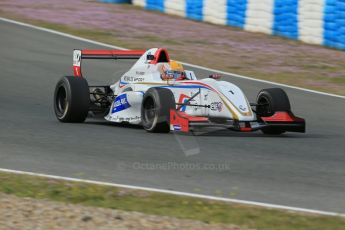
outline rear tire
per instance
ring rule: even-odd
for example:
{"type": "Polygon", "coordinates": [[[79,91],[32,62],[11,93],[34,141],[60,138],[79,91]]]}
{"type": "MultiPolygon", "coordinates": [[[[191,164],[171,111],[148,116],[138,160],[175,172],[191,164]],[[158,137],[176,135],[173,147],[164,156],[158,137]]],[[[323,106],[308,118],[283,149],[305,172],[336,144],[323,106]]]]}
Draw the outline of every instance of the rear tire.
{"type": "MultiPolygon", "coordinates": [[[[279,111],[283,111],[290,112],[291,110],[289,99],[286,93],[283,89],[279,88],[270,88],[268,89],[264,89],[260,91],[257,97],[257,105],[256,109],[257,113],[258,116],[263,117],[272,116],[275,112],[279,111]]],[[[278,127],[266,127],[261,130],[264,134],[278,135],[283,133],[286,132],[278,127]]]]}
{"type": "Polygon", "coordinates": [[[141,117],[143,126],[146,131],[151,132],[166,133],[170,132],[170,109],[176,109],[175,103],[175,99],[173,93],[169,89],[161,88],[150,88],[145,94],[143,99],[141,113],[141,117]]]}
{"type": "Polygon", "coordinates": [[[88,114],[89,107],[90,103],[89,88],[86,79],[80,77],[66,76],[60,79],[56,86],[54,96],[54,109],[57,119],[62,122],[68,122],[79,123],[84,122],[88,114]]]}

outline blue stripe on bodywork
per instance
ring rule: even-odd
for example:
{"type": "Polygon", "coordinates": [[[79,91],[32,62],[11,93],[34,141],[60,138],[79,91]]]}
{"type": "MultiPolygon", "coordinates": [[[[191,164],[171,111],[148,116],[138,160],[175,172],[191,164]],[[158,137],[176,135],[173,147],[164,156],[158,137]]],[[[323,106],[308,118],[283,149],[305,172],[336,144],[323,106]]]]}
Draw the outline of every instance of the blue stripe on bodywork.
{"type": "Polygon", "coordinates": [[[124,82],[120,80],[120,84],[125,85],[129,84],[127,83],[129,82],[124,82]]]}
{"type": "Polygon", "coordinates": [[[158,87],[167,88],[196,88],[196,89],[200,88],[204,88],[209,89],[209,87],[198,85],[173,85],[171,86],[160,86],[158,87]]]}
{"type": "Polygon", "coordinates": [[[146,0],[146,4],[145,8],[149,10],[154,10],[158,11],[163,12],[165,11],[164,2],[164,0],[146,0]]]}
{"type": "MultiPolygon", "coordinates": [[[[160,85],[156,86],[152,86],[152,87],[156,87],[171,88],[203,88],[210,89],[210,88],[205,86],[199,85],[163,85],[159,86],[160,85]]],[[[129,84],[128,82],[124,82],[120,81],[120,84],[124,85],[129,84]]],[[[150,83],[148,83],[146,84],[150,85],[150,83]]]]}
{"type": "Polygon", "coordinates": [[[247,7],[247,0],[227,0],[227,25],[234,26],[238,27],[243,28],[245,24],[246,13],[247,7]]]}
{"type": "Polygon", "coordinates": [[[274,17],[273,28],[273,34],[281,36],[290,38],[291,39],[297,39],[298,37],[298,20],[297,16],[298,12],[298,0],[275,0],[274,3],[274,8],[273,13],[274,17]]]}
{"type": "MultiPolygon", "coordinates": [[[[185,112],[187,108],[187,106],[185,105],[181,107],[180,110],[180,111],[185,112]]],[[[189,99],[190,98],[187,98],[183,100],[182,103],[182,104],[186,103],[189,99]]]]}

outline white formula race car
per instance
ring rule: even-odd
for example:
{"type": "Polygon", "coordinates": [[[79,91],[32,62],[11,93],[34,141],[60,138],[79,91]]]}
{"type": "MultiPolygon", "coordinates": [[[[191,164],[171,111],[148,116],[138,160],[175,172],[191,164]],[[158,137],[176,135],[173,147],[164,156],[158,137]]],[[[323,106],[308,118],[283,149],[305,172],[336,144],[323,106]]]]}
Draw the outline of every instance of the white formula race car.
{"type": "Polygon", "coordinates": [[[294,116],[290,108],[290,103],[287,95],[281,88],[274,88],[264,89],[259,92],[256,103],[249,103],[246,97],[239,87],[229,82],[219,80],[219,75],[214,74],[198,81],[193,71],[184,70],[181,64],[170,59],[166,50],[162,48],[153,48],[148,50],[133,50],[129,51],[109,50],[74,50],[73,57],[73,64],[74,76],[65,76],[57,83],[54,96],[54,108],[57,119],[62,122],[84,122],[88,115],[102,115],[108,122],[125,123],[142,125],[144,129],[150,132],[164,132],[175,131],[188,132],[210,127],[219,127],[242,132],[249,132],[259,130],[266,134],[280,134],[287,131],[294,132],[305,132],[305,120],[294,116]],[[119,81],[111,85],[95,86],[89,86],[87,80],[82,76],[81,65],[82,59],[137,59],[136,63],[125,73],[121,76],[119,81]]]}

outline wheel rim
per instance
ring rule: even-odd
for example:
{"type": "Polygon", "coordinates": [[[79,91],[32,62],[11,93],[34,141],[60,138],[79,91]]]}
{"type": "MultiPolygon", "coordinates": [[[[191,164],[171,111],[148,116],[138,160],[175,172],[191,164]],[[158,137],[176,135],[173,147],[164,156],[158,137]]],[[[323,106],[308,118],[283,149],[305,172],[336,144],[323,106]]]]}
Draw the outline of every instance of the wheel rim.
{"type": "Polygon", "coordinates": [[[61,87],[59,87],[56,98],[56,107],[59,118],[60,117],[64,114],[67,107],[68,102],[67,101],[67,94],[65,89],[62,85],[61,87]]]}
{"type": "Polygon", "coordinates": [[[144,104],[144,120],[147,122],[152,123],[156,115],[156,105],[154,101],[150,96],[149,98],[147,98],[144,104]]]}
{"type": "Polygon", "coordinates": [[[258,103],[259,107],[258,105],[258,113],[262,115],[263,116],[268,116],[272,114],[272,112],[271,105],[269,100],[266,96],[262,95],[259,98],[258,103]]]}

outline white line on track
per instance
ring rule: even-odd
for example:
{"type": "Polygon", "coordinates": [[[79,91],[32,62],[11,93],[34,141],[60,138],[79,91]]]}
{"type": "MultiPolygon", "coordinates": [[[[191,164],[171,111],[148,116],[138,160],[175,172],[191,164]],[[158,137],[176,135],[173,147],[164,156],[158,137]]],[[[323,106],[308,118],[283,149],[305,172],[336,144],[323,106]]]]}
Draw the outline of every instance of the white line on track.
{"type": "Polygon", "coordinates": [[[334,216],[345,217],[345,213],[330,212],[318,210],[309,209],[279,205],[272,204],[252,201],[250,201],[220,197],[205,195],[198,194],[185,192],[174,191],[162,189],[153,188],[137,186],[128,185],[113,183],[90,180],[87,180],[75,178],[65,177],[53,175],[37,173],[0,168],[0,172],[10,173],[17,174],[42,177],[45,178],[61,180],[75,182],[79,182],[98,185],[117,187],[121,188],[141,190],[145,191],[162,193],[180,196],[184,196],[203,199],[233,203],[249,205],[258,206],[268,208],[285,210],[299,212],[314,214],[323,215],[334,216]]]}
{"type": "MultiPolygon", "coordinates": [[[[44,177],[46,178],[59,179],[69,181],[81,182],[101,185],[112,186],[131,189],[136,189],[154,192],[159,192],[169,194],[199,198],[220,201],[251,205],[264,207],[269,208],[281,209],[285,210],[301,212],[324,215],[336,216],[340,216],[345,217],[345,213],[340,213],[309,209],[279,205],[265,203],[259,202],[242,200],[211,196],[191,193],[174,191],[168,190],[144,187],[120,184],[110,183],[90,180],[86,180],[75,178],[64,177],[45,174],[36,173],[32,172],[27,172],[0,168],[0,171],[4,172],[28,175],[44,177]]],[[[256,79],[244,76],[222,71],[204,67],[187,63],[182,63],[185,65],[196,68],[208,71],[221,73],[227,75],[239,78],[265,83],[281,86],[313,93],[334,97],[345,99],[345,96],[327,93],[283,84],[273,82],[264,80],[256,79]]],[[[13,20],[0,17],[0,20],[38,30],[43,31],[77,40],[111,48],[121,50],[128,50],[125,48],[111,45],[104,43],[91,40],[69,34],[24,23],[13,20]]]]}
{"type": "MultiPolygon", "coordinates": [[[[345,99],[345,96],[335,94],[327,93],[319,91],[307,89],[305,88],[288,85],[265,80],[257,79],[241,75],[231,73],[223,71],[205,67],[188,63],[182,62],[180,63],[184,64],[184,65],[203,70],[220,73],[225,75],[229,75],[233,77],[250,80],[263,83],[272,84],[278,86],[285,87],[289,88],[317,94],[334,97],[345,99]]],[[[69,34],[53,30],[25,23],[9,19],[0,17],[0,20],[11,23],[43,31],[70,38],[85,42],[91,43],[97,45],[108,47],[113,49],[124,50],[129,50],[127,49],[122,47],[111,45],[105,43],[99,42],[92,40],[69,34]]]]}

